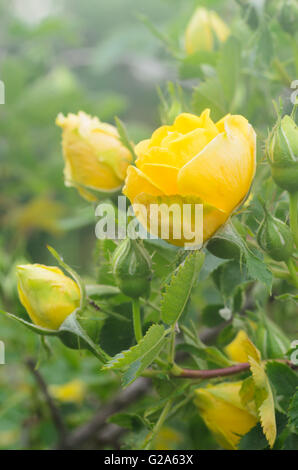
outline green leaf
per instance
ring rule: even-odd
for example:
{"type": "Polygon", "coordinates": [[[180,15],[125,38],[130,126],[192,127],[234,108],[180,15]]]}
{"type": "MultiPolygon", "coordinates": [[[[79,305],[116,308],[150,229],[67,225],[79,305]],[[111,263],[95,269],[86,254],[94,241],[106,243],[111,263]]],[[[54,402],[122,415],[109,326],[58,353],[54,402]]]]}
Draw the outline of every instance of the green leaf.
{"type": "Polygon", "coordinates": [[[215,237],[217,241],[213,241],[211,245],[212,253],[216,246],[216,256],[222,256],[223,258],[234,256],[239,252],[240,256],[240,260],[243,259],[246,265],[247,271],[249,278],[263,282],[270,290],[272,283],[272,274],[268,269],[262,258],[260,253],[258,252],[259,257],[247,246],[246,242],[240,235],[232,224],[231,222],[215,237]]]}
{"type": "Polygon", "coordinates": [[[116,424],[119,426],[126,429],[135,430],[139,429],[145,425],[147,425],[147,424],[141,416],[136,413],[121,412],[113,415],[108,419],[109,424],[110,423],[116,424]]]}
{"type": "Polygon", "coordinates": [[[274,45],[273,47],[274,42],[272,34],[267,24],[264,20],[261,27],[258,45],[258,54],[262,62],[266,62],[264,64],[268,66],[271,63],[274,56],[274,45]]]}
{"type": "Polygon", "coordinates": [[[288,435],[284,442],[284,444],[282,448],[282,450],[298,450],[298,435],[293,433],[288,435]]]}
{"type": "Polygon", "coordinates": [[[0,310],[0,312],[8,317],[17,321],[25,326],[29,329],[38,334],[46,336],[57,336],[58,334],[58,330],[52,330],[44,328],[29,322],[16,315],[0,310]]]}
{"type": "Polygon", "coordinates": [[[193,94],[193,105],[194,111],[199,115],[204,109],[208,108],[212,109],[212,118],[216,121],[218,120],[226,114],[228,110],[224,101],[223,94],[221,88],[221,84],[217,78],[209,78],[198,86],[195,90],[193,94]]]}
{"type": "Polygon", "coordinates": [[[247,406],[250,402],[254,401],[255,389],[253,378],[250,376],[243,380],[241,388],[239,394],[242,402],[244,406],[247,406]]]}
{"type": "Polygon", "coordinates": [[[81,326],[77,317],[81,309],[77,309],[71,314],[67,317],[60,327],[58,331],[59,336],[63,343],[68,347],[76,349],[80,348],[89,350],[103,363],[107,362],[110,358],[100,346],[95,344],[92,340],[87,334],[81,326]]]}
{"type": "Polygon", "coordinates": [[[216,66],[217,53],[214,51],[199,51],[195,53],[190,55],[188,55],[182,59],[180,65],[179,70],[179,74],[182,79],[199,78],[204,78],[204,72],[201,65],[207,64],[212,66],[216,66]]]}
{"type": "Polygon", "coordinates": [[[240,450],[260,450],[264,449],[269,446],[268,445],[267,441],[264,434],[263,433],[262,428],[260,423],[257,424],[257,425],[250,430],[247,434],[242,437],[239,443],[238,448],[240,450]]]}
{"type": "Polygon", "coordinates": [[[138,377],[154,360],[158,355],[166,343],[166,333],[165,329],[162,325],[156,324],[150,327],[146,334],[139,343],[128,350],[122,352],[113,357],[103,368],[105,370],[111,370],[128,369],[123,380],[124,385],[126,386],[138,377]]]}
{"type": "Polygon", "coordinates": [[[199,274],[199,281],[203,281],[207,279],[219,266],[224,264],[227,263],[227,260],[214,256],[211,252],[207,251],[205,255],[205,258],[203,266],[199,274]]]}
{"type": "Polygon", "coordinates": [[[269,381],[266,374],[265,369],[263,365],[260,361],[255,360],[252,356],[248,357],[255,387],[255,401],[259,417],[263,431],[268,441],[271,448],[272,448],[276,438],[276,429],[275,410],[273,396],[269,381]]]}
{"type": "MultiPolygon", "coordinates": [[[[259,422],[255,427],[250,430],[247,434],[242,437],[238,446],[238,450],[262,450],[268,448],[268,443],[264,434],[262,430],[262,426],[259,422]]],[[[277,435],[280,436],[283,432],[287,423],[287,421],[282,413],[276,412],[276,421],[277,435]]]]}
{"type": "Polygon", "coordinates": [[[291,401],[288,413],[289,420],[289,424],[293,426],[296,432],[298,433],[298,390],[297,390],[294,395],[291,401]]]}
{"type": "Polygon", "coordinates": [[[286,413],[289,407],[290,402],[298,386],[298,375],[290,367],[285,364],[279,362],[273,361],[269,361],[266,366],[266,371],[269,379],[274,388],[277,399],[279,404],[283,409],[286,413]]]}
{"type": "Polygon", "coordinates": [[[241,51],[239,42],[236,38],[231,36],[228,39],[223,46],[221,50],[220,56],[217,68],[218,75],[224,95],[228,103],[231,104],[236,92],[237,86],[239,81],[240,71],[240,55],[241,51]]]}
{"type": "Polygon", "coordinates": [[[196,252],[189,254],[183,263],[182,262],[173,275],[169,284],[166,288],[165,294],[163,296],[161,304],[161,318],[166,324],[171,325],[177,322],[184,310],[190,295],[192,289],[198,277],[199,273],[204,261],[204,253],[197,251],[196,252]]]}
{"type": "Polygon", "coordinates": [[[297,306],[298,304],[298,294],[285,293],[275,297],[276,300],[287,302],[290,301],[294,302],[297,306]]]}
{"type": "Polygon", "coordinates": [[[206,306],[205,306],[202,311],[202,321],[205,326],[210,327],[210,328],[215,327],[223,323],[223,319],[219,313],[220,310],[224,308],[224,304],[210,304],[206,306]]]}
{"type": "Polygon", "coordinates": [[[273,279],[271,271],[270,272],[263,260],[254,255],[249,249],[245,254],[245,259],[248,272],[249,276],[254,280],[260,281],[267,286],[267,288],[271,290],[272,283],[273,279]]]}
{"type": "Polygon", "coordinates": [[[217,280],[217,284],[225,301],[233,297],[236,290],[239,286],[247,282],[246,273],[245,267],[241,266],[239,262],[233,261],[229,261],[218,268],[218,269],[214,274],[217,280]]]}
{"type": "Polygon", "coordinates": [[[154,239],[144,240],[144,245],[147,250],[152,258],[153,268],[155,276],[162,279],[171,274],[177,265],[177,259],[179,251],[178,248],[171,245],[160,239],[154,240],[154,239]]]}

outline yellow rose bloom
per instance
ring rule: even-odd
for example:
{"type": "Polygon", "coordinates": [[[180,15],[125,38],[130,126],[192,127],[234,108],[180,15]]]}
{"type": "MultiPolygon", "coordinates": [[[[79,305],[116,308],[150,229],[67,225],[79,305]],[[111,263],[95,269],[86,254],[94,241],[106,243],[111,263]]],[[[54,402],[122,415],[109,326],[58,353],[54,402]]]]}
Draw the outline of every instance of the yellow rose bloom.
{"type": "Polygon", "coordinates": [[[249,339],[245,331],[244,330],[240,330],[235,337],[232,342],[227,345],[224,349],[225,353],[227,354],[229,358],[236,362],[243,363],[248,362],[248,355],[244,346],[247,341],[249,341],[249,339]]]}
{"type": "Polygon", "coordinates": [[[241,437],[247,433],[250,429],[256,425],[258,420],[256,411],[251,403],[245,407],[242,402],[239,393],[242,385],[242,381],[236,382],[224,383],[204,388],[200,388],[195,391],[196,395],[195,402],[199,410],[201,415],[207,426],[213,434],[219,445],[226,449],[232,450],[236,449],[241,437]]]}
{"type": "Polygon", "coordinates": [[[81,404],[86,394],[86,387],[84,383],[80,380],[74,380],[62,385],[51,385],[49,388],[51,394],[54,398],[63,403],[76,403],[81,404]]]}
{"type": "Polygon", "coordinates": [[[131,154],[120,141],[117,129],[113,126],[107,123],[103,123],[96,117],[92,117],[83,112],[76,114],[69,114],[66,118],[62,113],[57,116],[56,124],[63,128],[62,143],[65,165],[64,174],[66,186],[71,186],[76,187],[82,196],[89,201],[96,201],[98,196],[102,193],[107,194],[116,192],[120,190],[123,184],[125,177],[127,168],[132,158],[131,154]]]}
{"type": "Polygon", "coordinates": [[[70,278],[65,275],[59,268],[46,266],[38,264],[17,265],[18,287],[19,298],[22,304],[25,308],[33,323],[44,328],[53,330],[57,330],[69,314],[79,307],[81,296],[79,286],[70,278]]]}
{"type": "Polygon", "coordinates": [[[185,46],[187,54],[192,54],[199,51],[212,51],[215,45],[215,41],[222,42],[226,40],[230,33],[228,26],[223,22],[216,12],[205,9],[206,8],[198,7],[189,22],[185,34],[185,46]]]}
{"type": "MultiPolygon", "coordinates": [[[[129,165],[123,193],[128,197],[134,208],[136,216],[148,232],[163,238],[161,223],[156,220],[156,231],[150,222],[150,208],[152,204],[170,206],[174,203],[179,205],[188,204],[192,207],[197,204],[203,204],[203,241],[207,240],[227,221],[229,217],[245,199],[250,189],[256,168],[256,136],[252,127],[245,118],[239,115],[227,115],[215,124],[210,117],[210,110],[206,109],[200,116],[184,113],[180,114],[171,126],[163,126],[157,129],[148,140],[141,141],[134,149],[137,155],[136,166],[129,165]],[[147,208],[145,216],[139,209],[140,205],[147,208]]],[[[167,241],[178,246],[182,246],[192,241],[183,237],[179,239],[170,236],[167,241]]],[[[171,220],[172,228],[185,222],[181,217],[171,220]]],[[[186,222],[192,230],[194,222],[192,216],[186,222]]]]}

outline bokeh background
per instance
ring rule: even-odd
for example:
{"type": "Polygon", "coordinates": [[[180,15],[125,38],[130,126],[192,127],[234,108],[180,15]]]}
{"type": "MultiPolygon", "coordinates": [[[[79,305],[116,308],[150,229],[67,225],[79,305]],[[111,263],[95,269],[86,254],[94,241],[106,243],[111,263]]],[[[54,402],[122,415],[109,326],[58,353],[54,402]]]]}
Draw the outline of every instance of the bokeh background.
{"type": "MultiPolygon", "coordinates": [[[[159,124],[157,87],[176,77],[175,70],[162,46],[140,19],[138,15],[145,15],[156,25],[176,38],[178,29],[182,31],[194,7],[195,2],[174,0],[86,0],[20,0],[12,1],[0,0],[0,79],[5,83],[6,103],[0,107],[0,301],[2,309],[26,315],[17,298],[15,265],[23,261],[53,264],[45,244],[54,245],[81,273],[90,274],[89,260],[95,244],[93,207],[83,201],[74,190],[65,190],[63,178],[63,164],[60,145],[60,131],[55,125],[55,118],[60,111],[66,113],[82,110],[97,115],[102,121],[113,122],[115,114],[124,120],[134,141],[144,138],[159,124]]],[[[25,357],[39,355],[39,338],[1,315],[0,320],[0,339],[5,340],[7,365],[0,367],[0,449],[43,448],[53,445],[57,436],[46,407],[38,395],[34,380],[24,364],[25,357]]],[[[80,378],[66,394],[71,400],[64,405],[69,425],[75,427],[88,419],[101,400],[106,400],[117,385],[109,378],[98,378],[98,363],[89,356],[83,358],[77,353],[69,350],[54,340],[54,355],[43,366],[43,373],[48,384],[64,384],[80,378]],[[88,390],[82,388],[82,382],[88,390]]]]}
{"type": "MultiPolygon", "coordinates": [[[[169,81],[178,81],[177,66],[160,40],[151,33],[152,25],[164,34],[176,48],[183,48],[183,34],[189,18],[198,4],[214,8],[229,24],[234,23],[235,30],[243,28],[240,11],[234,1],[156,0],[10,0],[0,0],[0,79],[5,83],[6,103],[0,106],[0,308],[27,317],[18,300],[15,273],[15,266],[25,261],[53,264],[46,245],[53,245],[71,265],[87,278],[93,274],[90,260],[95,249],[94,208],[82,200],[74,189],[65,189],[63,178],[63,162],[60,143],[60,131],[54,124],[58,113],[85,111],[113,124],[115,114],[125,122],[131,138],[136,142],[146,137],[160,124],[158,87],[165,92],[169,81]]],[[[0,449],[41,449],[53,447],[57,436],[47,408],[25,363],[27,357],[32,356],[42,362],[42,373],[53,394],[59,401],[70,429],[87,421],[102,402],[108,401],[119,385],[115,378],[99,373],[97,359],[67,349],[57,340],[52,341],[53,353],[47,361],[36,335],[1,315],[0,320],[0,340],[5,341],[7,365],[0,365],[0,449]],[[58,386],[64,384],[71,384],[64,388],[58,386]]],[[[254,84],[254,102],[247,98],[241,110],[254,125],[258,125],[258,132],[266,134],[268,125],[274,123],[274,111],[271,101],[275,92],[279,97],[288,90],[287,77],[282,77],[268,86],[267,59],[272,52],[270,39],[264,37],[260,43],[264,50],[264,63],[258,69],[258,85],[254,84]]],[[[204,440],[202,431],[200,441],[196,442],[196,434],[190,429],[194,424],[189,419],[187,441],[183,442],[186,429],[179,433],[166,429],[163,440],[179,443],[180,448],[208,448],[213,442],[204,440]]],[[[286,330],[291,330],[291,319],[294,313],[290,306],[289,312],[283,312],[282,321],[286,330]]],[[[286,36],[281,35],[279,46],[282,55],[287,55],[288,45],[286,36]]],[[[185,89],[192,84],[185,65],[185,89]]],[[[217,301],[216,292],[210,291],[213,302],[217,301]]],[[[214,96],[214,107],[219,103],[214,96]]]]}

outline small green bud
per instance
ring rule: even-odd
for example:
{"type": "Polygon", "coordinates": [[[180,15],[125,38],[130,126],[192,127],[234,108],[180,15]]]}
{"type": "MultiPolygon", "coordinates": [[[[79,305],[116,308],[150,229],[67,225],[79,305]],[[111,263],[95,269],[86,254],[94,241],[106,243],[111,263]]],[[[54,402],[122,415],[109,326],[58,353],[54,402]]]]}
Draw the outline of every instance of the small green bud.
{"type": "Polygon", "coordinates": [[[297,30],[298,14],[298,8],[297,1],[295,0],[287,0],[282,3],[282,4],[278,17],[279,22],[282,29],[286,32],[291,35],[295,34],[297,30]]]}
{"type": "Polygon", "coordinates": [[[117,284],[121,291],[126,295],[133,298],[138,298],[141,296],[147,296],[150,291],[150,283],[152,275],[152,262],[150,257],[140,240],[134,240],[127,238],[117,247],[113,255],[112,263],[113,271],[117,284]]]}
{"type": "Polygon", "coordinates": [[[289,228],[287,224],[278,219],[273,216],[265,209],[265,217],[259,228],[257,235],[257,239],[259,244],[263,250],[271,256],[271,258],[277,261],[287,261],[291,256],[294,250],[294,246],[293,237],[289,228]]]}
{"type": "Polygon", "coordinates": [[[277,123],[268,139],[267,152],[271,166],[273,179],[278,186],[290,192],[294,192],[298,191],[298,128],[294,120],[290,116],[286,115],[277,123]]]}

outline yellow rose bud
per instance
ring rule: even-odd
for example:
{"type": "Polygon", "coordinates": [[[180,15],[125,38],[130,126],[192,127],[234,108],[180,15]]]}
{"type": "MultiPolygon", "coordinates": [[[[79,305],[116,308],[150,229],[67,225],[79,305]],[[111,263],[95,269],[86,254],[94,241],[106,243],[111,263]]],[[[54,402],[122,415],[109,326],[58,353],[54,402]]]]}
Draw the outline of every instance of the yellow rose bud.
{"type": "Polygon", "coordinates": [[[79,404],[83,401],[86,394],[86,387],[84,383],[80,380],[74,380],[62,385],[54,385],[50,386],[50,392],[53,397],[59,401],[63,403],[70,403],[70,402],[79,404]]]}
{"type": "Polygon", "coordinates": [[[244,330],[240,330],[235,337],[232,342],[227,345],[224,349],[229,358],[236,362],[243,363],[248,362],[248,355],[245,349],[244,345],[248,339],[248,337],[245,331],[244,330]]]}
{"type": "Polygon", "coordinates": [[[19,299],[27,311],[33,323],[44,328],[53,330],[57,330],[69,314],[79,307],[81,294],[78,286],[72,279],[68,277],[57,267],[51,267],[37,264],[29,265],[21,265],[17,266],[19,299]]]}
{"type": "Polygon", "coordinates": [[[228,27],[221,19],[216,12],[205,9],[206,8],[198,7],[194,13],[188,24],[185,35],[185,47],[188,54],[192,54],[199,51],[209,51],[213,50],[216,42],[224,42],[230,34],[230,31],[228,27]]]}
{"type": "Polygon", "coordinates": [[[245,407],[242,402],[239,393],[242,385],[242,381],[230,383],[224,383],[204,388],[200,388],[195,391],[196,394],[195,403],[198,407],[201,415],[207,426],[214,435],[217,441],[223,448],[232,450],[236,449],[241,437],[250,431],[250,429],[256,425],[258,420],[256,411],[251,403],[245,407]]]}
{"type": "Polygon", "coordinates": [[[77,115],[71,113],[66,117],[62,114],[58,115],[56,122],[63,130],[63,135],[62,142],[65,165],[64,174],[66,186],[71,186],[76,187],[82,196],[89,201],[96,201],[100,193],[108,194],[116,192],[120,190],[123,184],[125,177],[127,168],[132,158],[131,154],[121,142],[116,128],[109,124],[103,123],[96,117],[92,117],[80,111],[77,115]]]}
{"type": "MultiPolygon", "coordinates": [[[[255,173],[256,163],[256,138],[254,130],[245,118],[239,115],[227,115],[215,124],[210,117],[210,110],[206,109],[200,116],[184,113],[179,115],[171,126],[162,126],[153,133],[150,139],[141,142],[134,148],[137,155],[136,166],[129,166],[123,192],[130,200],[134,207],[137,218],[148,231],[180,247],[193,241],[187,237],[183,237],[183,229],[179,240],[173,234],[166,238],[163,234],[163,228],[160,219],[156,220],[155,229],[150,216],[151,204],[167,206],[189,204],[192,208],[197,204],[203,204],[203,240],[207,240],[222,226],[245,199],[249,191],[255,173]],[[140,205],[145,206],[147,211],[139,210],[140,205]]],[[[190,234],[194,226],[193,214],[186,221],[182,214],[170,221],[171,229],[187,224],[190,234]]]]}

